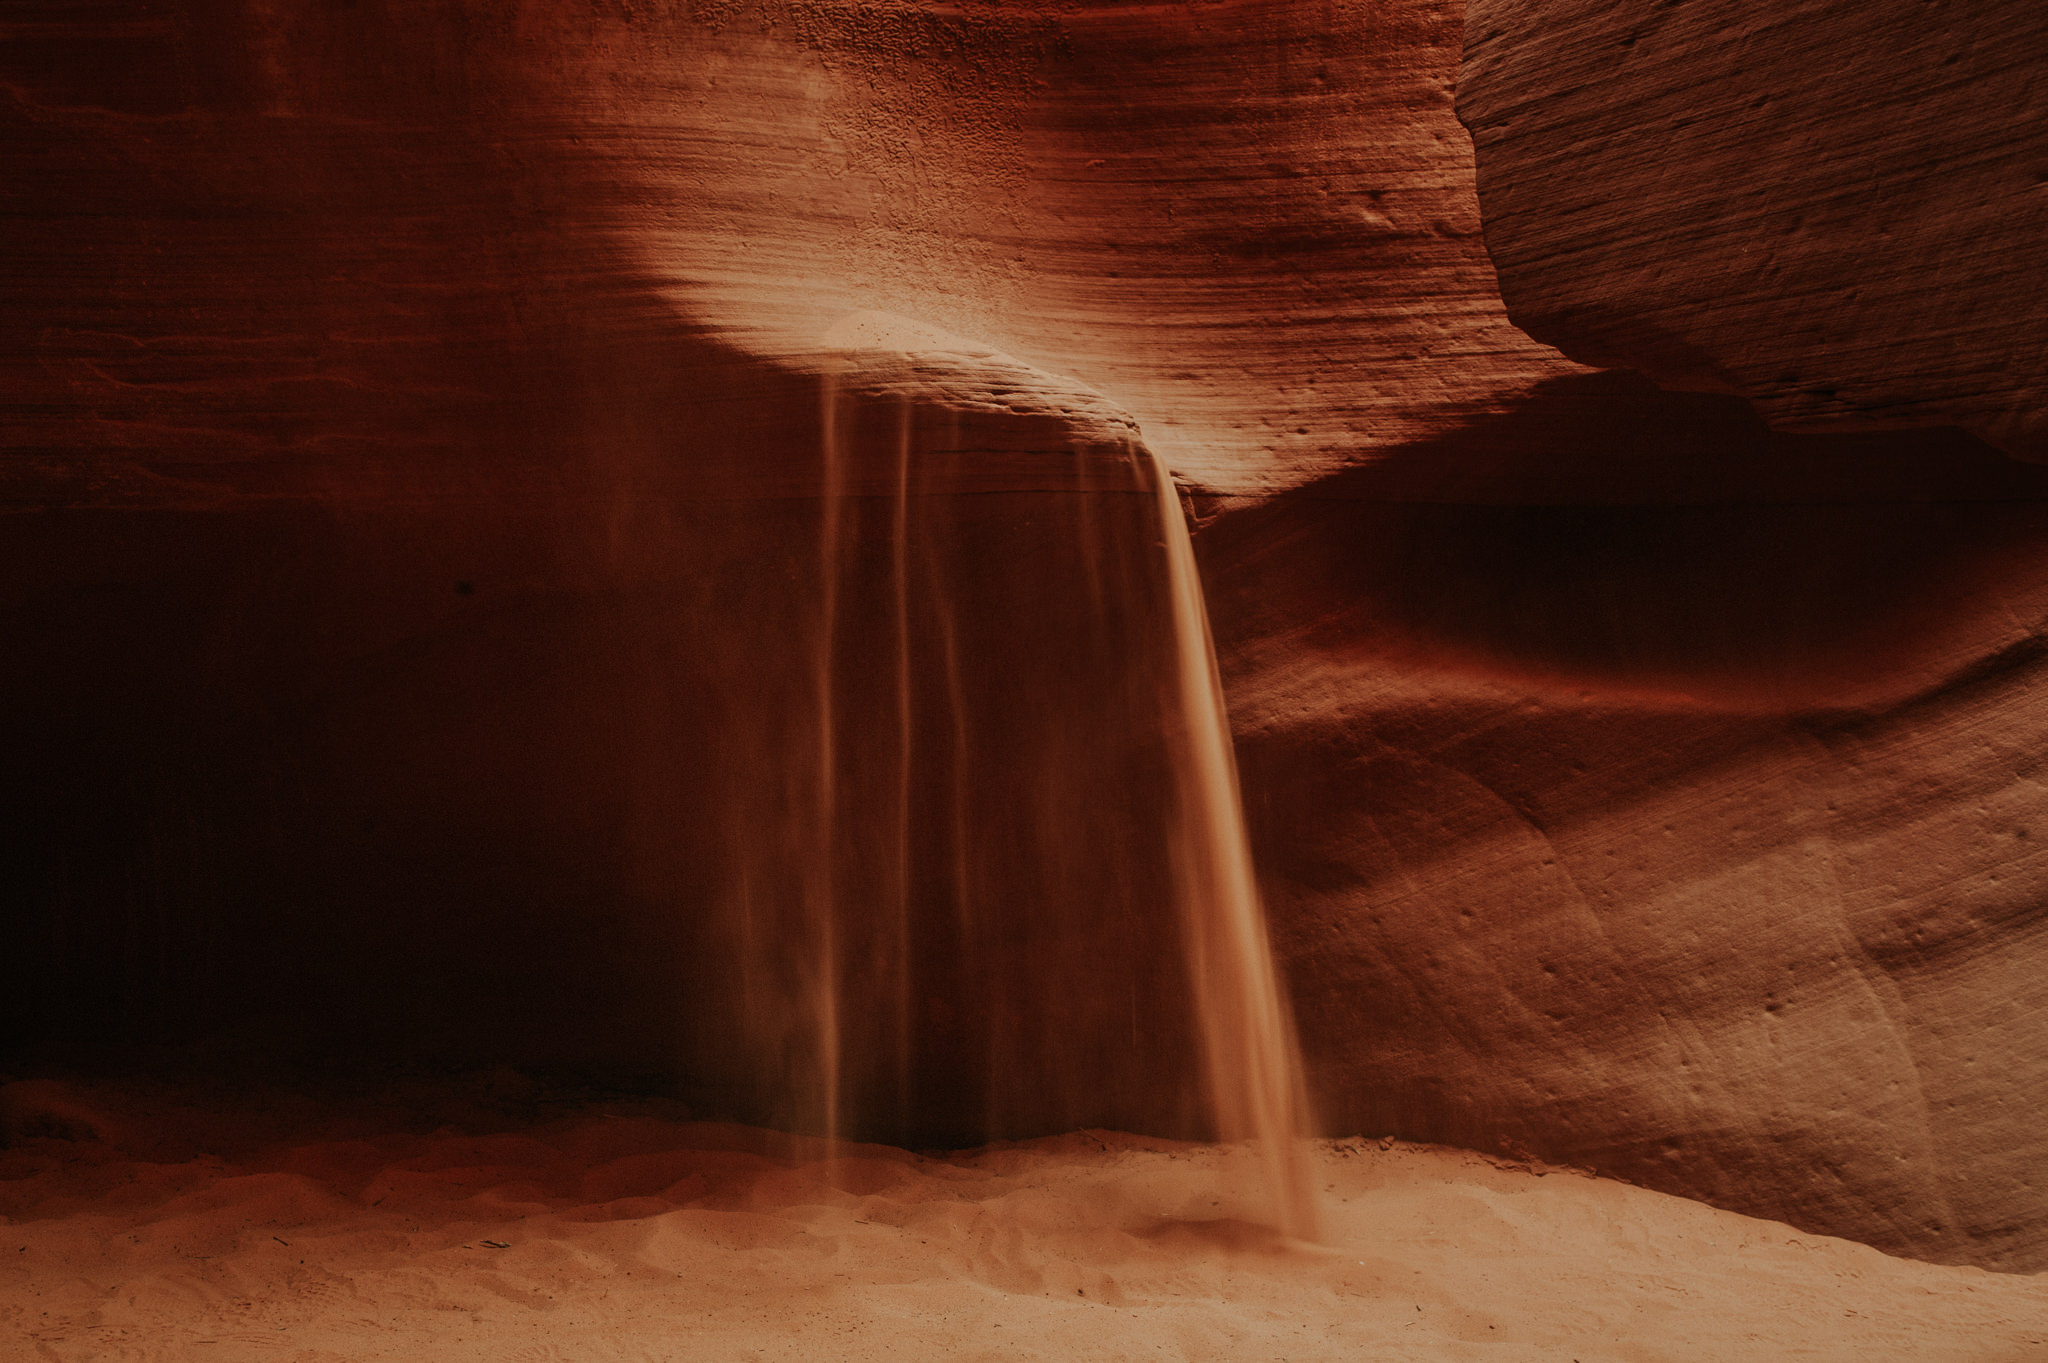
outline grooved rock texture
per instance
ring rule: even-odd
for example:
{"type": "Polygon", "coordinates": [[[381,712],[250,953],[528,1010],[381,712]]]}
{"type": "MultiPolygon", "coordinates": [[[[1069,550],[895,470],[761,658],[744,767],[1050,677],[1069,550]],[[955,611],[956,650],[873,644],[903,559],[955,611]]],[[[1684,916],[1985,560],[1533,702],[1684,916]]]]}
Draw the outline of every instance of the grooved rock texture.
{"type": "Polygon", "coordinates": [[[1745,394],[1774,426],[1790,430],[1959,426],[2020,457],[2048,460],[2048,37],[2048,17],[2031,1],[1880,0],[1855,5],[1761,0],[1470,0],[1457,109],[1473,135],[1487,242],[1513,319],[1532,335],[1587,363],[1632,367],[1669,386],[1745,394]]]}
{"type": "Polygon", "coordinates": [[[668,380],[671,404],[733,380],[721,344],[758,358],[803,350],[845,314],[874,309],[918,319],[1086,382],[1129,410],[1178,469],[1216,487],[1285,487],[1468,417],[1506,410],[1534,384],[1574,368],[1509,325],[1495,294],[1450,89],[1460,30],[1451,5],[1245,3],[1166,10],[1004,4],[961,13],[912,4],[663,5],[635,13],[576,3],[498,10],[448,1],[423,6],[196,3],[177,12],[36,0],[13,10],[23,38],[5,85],[12,260],[3,333],[22,413],[5,474],[21,505],[191,505],[235,490],[377,500],[455,482],[481,461],[494,479],[617,437],[593,426],[660,401],[651,391],[578,396],[616,371],[590,348],[629,349],[668,380]]]}
{"type": "MultiPolygon", "coordinates": [[[[734,887],[803,859],[734,850],[809,796],[792,760],[818,687],[820,495],[829,475],[860,505],[842,519],[846,657],[899,658],[916,685],[872,697],[876,734],[979,696],[1031,742],[927,746],[985,807],[985,882],[1058,904],[981,944],[986,960],[1067,972],[1098,1017],[1040,1048],[1095,1057],[1097,1086],[1001,1092],[971,1057],[1030,1053],[1051,1005],[968,976],[866,1018],[922,1039],[905,1063],[970,1112],[897,1111],[876,1126],[921,1135],[1187,1122],[1185,1018],[1136,858],[1124,877],[1062,848],[1056,769],[1097,772],[1098,829],[1135,840],[1153,817],[1131,716],[1150,538],[1131,473],[1140,438],[1189,483],[1278,946],[1327,1124],[1594,1166],[1892,1250],[2017,1269],[2047,1265],[2048,1145],[2032,1118],[2048,1059],[2036,753],[2048,629],[2047,478],[1953,428],[1863,435],[1779,434],[1733,397],[1662,392],[1531,341],[1508,322],[1488,246],[1530,327],[1582,357],[1756,396],[1770,417],[1967,426],[2012,450],[2038,438],[2022,390],[2037,372],[1996,346],[2039,332],[2037,240],[1801,284],[1812,231],[1781,248],[1782,271],[1601,220],[1643,257],[1538,251],[1579,219],[1521,207],[1491,165],[1549,119],[1608,129],[1568,156],[1538,139],[1560,193],[1616,146],[1657,145],[1656,181],[1598,181],[1613,212],[1674,206],[1700,184],[1796,206],[1821,172],[1930,185],[1918,137],[1976,136],[1944,111],[1991,79],[1896,108],[1853,157],[1773,158],[1776,136],[1658,104],[1725,100],[1741,72],[1643,89],[1640,112],[1583,112],[1634,86],[1595,82],[1482,128],[1483,241],[1469,143],[1452,115],[1461,19],[1454,5],[1069,6],[194,3],[170,9],[35,0],[11,8],[1,81],[0,830],[10,949],[0,953],[0,1033],[23,1063],[180,1044],[358,1059],[559,1065],[681,1084],[716,1110],[776,1117],[704,1002],[732,989],[734,887]],[[1615,303],[1556,333],[1523,289],[1570,276],[1615,303]],[[1816,334],[1842,370],[1781,366],[1816,334]]],[[[1728,58],[1695,5],[1637,40],[1647,60],[1728,58]]],[[[1558,26],[1535,6],[1473,21],[1479,65],[1558,26]]],[[[1887,69],[1880,36],[1845,36],[1797,71],[1887,69]]]]}
{"type": "Polygon", "coordinates": [[[1396,1129],[1481,1148],[1540,1152],[1806,1225],[1840,1225],[1893,1252],[2030,1269],[2043,1261],[2037,1104],[2048,1020],[2040,966],[2048,885],[2038,753],[2048,597],[2048,479],[1961,443],[1941,462],[1896,459],[1898,438],[1773,436],[1733,398],[1664,396],[1602,376],[1617,424],[1577,450],[1610,458],[1605,478],[1537,464],[1495,504],[1417,499],[1384,467],[1355,475],[1352,501],[1329,495],[1220,506],[1201,538],[1230,677],[1247,798],[1327,1117],[1336,1129],[1396,1129]]]}

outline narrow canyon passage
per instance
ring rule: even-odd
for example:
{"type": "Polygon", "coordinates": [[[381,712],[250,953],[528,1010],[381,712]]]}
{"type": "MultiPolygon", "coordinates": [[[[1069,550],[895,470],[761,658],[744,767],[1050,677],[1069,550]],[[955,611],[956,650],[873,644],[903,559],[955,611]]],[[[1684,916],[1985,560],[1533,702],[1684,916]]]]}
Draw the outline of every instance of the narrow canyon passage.
{"type": "Polygon", "coordinates": [[[2048,1083],[2048,469],[2040,461],[2048,23],[2033,5],[1733,0],[1190,0],[1186,3],[478,0],[20,0],[0,26],[0,1030],[0,1354],[42,1358],[1328,1357],[2014,1359],[2047,1356],[2048,1083]]]}

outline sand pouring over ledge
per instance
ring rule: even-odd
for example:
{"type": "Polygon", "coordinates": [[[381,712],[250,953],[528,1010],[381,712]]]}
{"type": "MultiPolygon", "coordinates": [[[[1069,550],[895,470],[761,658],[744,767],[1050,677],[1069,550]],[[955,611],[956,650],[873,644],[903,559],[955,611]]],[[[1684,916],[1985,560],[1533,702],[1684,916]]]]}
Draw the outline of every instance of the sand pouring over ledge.
{"type": "Polygon", "coordinates": [[[1277,972],[1253,868],[1226,708],[1193,547],[1170,472],[1155,452],[1149,459],[1168,562],[1183,731],[1174,765],[1181,811],[1176,850],[1177,885],[1190,978],[1204,1051],[1207,1089],[1218,1131],[1225,1140],[1252,1140],[1266,1169],[1272,1223],[1291,1236],[1315,1240],[1320,1234],[1313,1175],[1302,1163],[1296,1146],[1309,1130],[1309,1107],[1293,1023],[1277,972]]]}
{"type": "Polygon", "coordinates": [[[714,894],[678,902],[679,915],[724,918],[725,936],[704,962],[739,981],[707,1031],[742,1043],[710,1064],[741,1069],[773,1125],[823,1136],[960,1144],[1096,1124],[1122,1100],[1126,1126],[1254,1142],[1266,1173],[1263,1221],[1299,1238],[1316,1236],[1314,1185],[1294,1149],[1311,1127],[1299,1053],[1254,877],[1224,700],[1193,548],[1173,479],[1127,415],[1083,385],[913,320],[870,311],[844,316],[820,338],[815,482],[797,482],[780,544],[783,628],[747,637],[726,602],[697,623],[706,653],[726,649],[734,660],[714,694],[739,740],[704,764],[729,786],[716,811],[732,853],[714,894]]]}
{"type": "Polygon", "coordinates": [[[1892,1259],[1872,1249],[1568,1171],[1505,1166],[1466,1152],[1359,1139],[1319,1142],[1310,1163],[1324,1197],[1327,1249],[1294,1246],[1243,1218],[1262,1195],[1258,1173],[1218,1148],[1092,1131],[932,1159],[879,1146],[847,1146],[827,1163],[792,1158],[789,1138],[757,1129],[689,1122],[648,1103],[558,1103],[516,1074],[487,1082],[501,1096],[452,1110],[450,1084],[346,1103],[175,1090],[13,1086],[14,1106],[81,1140],[29,1137],[0,1154],[0,1357],[74,1363],[138,1358],[173,1363],[410,1363],[419,1359],[712,1360],[1358,1360],[1643,1363],[1798,1359],[1853,1363],[2013,1363],[2048,1356],[2048,1281],[1892,1259]]]}

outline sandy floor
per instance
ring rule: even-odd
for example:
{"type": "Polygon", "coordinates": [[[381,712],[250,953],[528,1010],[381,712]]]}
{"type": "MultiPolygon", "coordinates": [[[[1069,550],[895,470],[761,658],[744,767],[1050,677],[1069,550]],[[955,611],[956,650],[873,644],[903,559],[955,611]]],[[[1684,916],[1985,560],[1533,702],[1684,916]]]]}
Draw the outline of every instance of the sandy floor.
{"type": "Polygon", "coordinates": [[[9,1360],[723,1360],[914,1359],[1545,1360],[2048,1360],[2048,1280],[1932,1266],[1569,1171],[1514,1170],[1463,1152],[1369,1141],[1328,1141],[1320,1149],[1328,1226],[1324,1247],[1285,1245],[1244,1219],[1251,1171],[1230,1151],[1087,1132],[939,1160],[881,1147],[850,1147],[828,1162],[771,1132],[684,1120],[645,1104],[524,1106],[524,1124],[487,1115],[421,1133],[418,1104],[227,1100],[14,1085],[14,1147],[0,1152],[0,1357],[9,1360]]]}

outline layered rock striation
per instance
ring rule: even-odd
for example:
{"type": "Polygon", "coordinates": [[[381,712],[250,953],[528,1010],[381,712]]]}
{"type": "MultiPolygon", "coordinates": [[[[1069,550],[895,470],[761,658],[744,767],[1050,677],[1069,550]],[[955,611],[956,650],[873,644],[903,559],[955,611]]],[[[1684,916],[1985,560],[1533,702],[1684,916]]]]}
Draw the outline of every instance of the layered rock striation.
{"type": "Polygon", "coordinates": [[[1587,363],[1634,368],[1671,387],[1742,393],[1783,430],[1960,427],[2022,458],[2048,455],[2048,123],[2041,72],[2048,59],[2048,22],[2025,0],[1979,6],[1895,0],[1844,8],[1823,3],[1471,0],[1457,106],[1473,135],[1487,239],[1512,317],[1532,335],[1587,363]]]}
{"type": "MultiPolygon", "coordinates": [[[[2037,1268],[2043,1183],[2029,1107],[2047,1057],[2032,846],[2048,831],[2027,738],[2036,720],[2047,567],[2041,477],[1953,428],[1870,435],[1779,434],[1735,398],[1665,392],[1558,354],[1755,397],[1772,422],[1961,426],[2027,449],[2023,237],[1993,237],[2024,199],[1961,189],[1896,230],[1931,268],[1830,224],[1890,221],[1846,190],[1811,212],[1793,203],[1826,177],[1728,117],[1678,124],[1747,88],[1726,37],[1686,8],[1636,42],[1658,79],[1519,86],[1524,52],[1606,31],[1592,15],[1481,6],[194,5],[173,12],[65,3],[18,6],[0,163],[9,183],[1,606],[8,869],[5,1027],[19,1064],[100,1048],[101,1061],[166,1043],[361,1059],[562,1065],[756,1105],[776,1076],[733,1066],[721,900],[747,798],[772,822],[791,736],[748,707],[807,687],[830,381],[844,380],[844,489],[864,500],[870,562],[851,594],[886,636],[906,449],[920,482],[922,543],[984,569],[950,656],[930,641],[909,668],[929,704],[964,677],[1069,759],[1141,769],[1105,698],[1131,682],[1105,614],[1067,608],[1112,580],[1086,563],[1082,523],[1140,522],[1126,458],[1139,437],[1188,480],[1277,943],[1332,1129],[1526,1150],[1910,1254],[2037,1268]],[[1809,222],[1768,249],[1635,229],[1628,214],[1678,214],[1716,183],[1809,222]],[[1063,733],[1044,678],[1077,684],[1098,706],[1063,733]],[[1923,233],[1969,222],[1983,249],[1937,251],[1923,233]],[[1543,130],[1581,119],[1581,166],[1543,130]],[[1864,250],[1867,286],[1821,267],[1864,250]],[[1602,150],[1643,146],[1652,182],[1602,150]]],[[[1101,1056],[1101,1091],[1028,1089],[998,1123],[1009,1132],[1094,1121],[1183,1130],[1171,949],[1141,916],[1104,919],[1120,946],[1063,955],[1058,935],[1022,931],[1014,951],[1124,1009],[1115,1044],[1078,1033],[1049,1048],[1101,1056]]],[[[988,1038],[1029,1042],[1032,999],[936,990],[903,1012],[976,1111],[902,1115],[892,1133],[960,1138],[989,1115],[988,1038]]],[[[1940,198],[1916,137],[1980,138],[1979,125],[1883,105],[1892,133],[1818,160],[1846,186],[1874,165],[1917,205],[1940,198]]],[[[1130,887],[1078,872],[1061,914],[1098,912],[1130,887]]],[[[1042,775],[1017,755],[960,767],[989,791],[1042,775]]],[[[1755,239],[1754,215],[1691,213],[1689,222],[1755,239]]],[[[1109,833],[1152,817],[1117,781],[1109,833]]],[[[2012,170],[2005,151],[1955,159],[1967,180],[2012,170]]]]}

